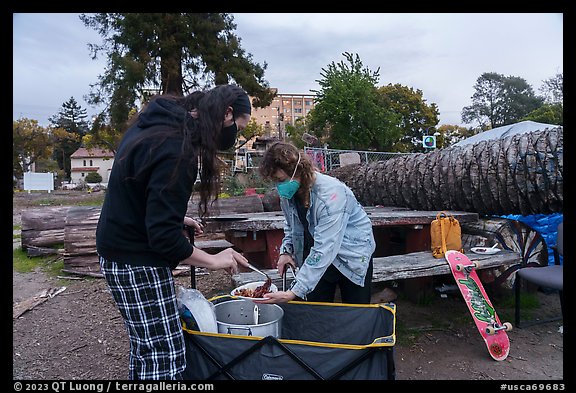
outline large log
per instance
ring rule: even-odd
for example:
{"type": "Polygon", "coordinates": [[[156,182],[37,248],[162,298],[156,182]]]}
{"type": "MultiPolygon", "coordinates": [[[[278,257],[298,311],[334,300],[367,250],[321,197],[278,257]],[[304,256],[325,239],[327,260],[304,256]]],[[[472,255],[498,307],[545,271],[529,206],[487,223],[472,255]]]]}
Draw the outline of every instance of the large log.
{"type": "Polygon", "coordinates": [[[364,206],[377,205],[406,207],[417,210],[457,210],[475,212],[484,215],[520,214],[525,215],[563,212],[563,128],[559,127],[523,134],[519,134],[502,139],[483,141],[471,145],[450,147],[427,153],[419,153],[398,156],[387,160],[366,164],[354,164],[331,170],[329,174],[338,178],[349,186],[364,206]]]}
{"type": "Polygon", "coordinates": [[[66,215],[71,206],[65,206],[61,207],[51,207],[27,209],[22,212],[22,218],[21,241],[22,249],[26,250],[30,247],[47,247],[64,243],[64,230],[66,215]]]}

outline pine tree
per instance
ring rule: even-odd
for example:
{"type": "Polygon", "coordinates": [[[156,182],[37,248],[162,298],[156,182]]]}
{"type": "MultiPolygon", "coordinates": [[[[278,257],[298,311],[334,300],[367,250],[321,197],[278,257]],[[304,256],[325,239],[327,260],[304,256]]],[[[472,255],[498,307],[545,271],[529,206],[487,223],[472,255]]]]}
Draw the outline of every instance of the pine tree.
{"type": "Polygon", "coordinates": [[[82,137],[88,132],[89,126],[87,119],[87,111],[81,107],[72,96],[67,102],[63,103],[60,111],[49,119],[52,130],[52,138],[54,146],[52,158],[56,160],[60,169],[64,171],[67,178],[71,178],[71,171],[70,156],[82,145],[82,137]]]}

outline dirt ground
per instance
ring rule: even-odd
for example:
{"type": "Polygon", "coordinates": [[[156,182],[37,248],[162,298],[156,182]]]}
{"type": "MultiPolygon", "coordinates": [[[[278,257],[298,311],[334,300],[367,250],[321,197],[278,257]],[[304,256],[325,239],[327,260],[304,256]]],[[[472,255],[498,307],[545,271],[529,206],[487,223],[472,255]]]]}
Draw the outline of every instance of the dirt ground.
{"type": "MultiPolygon", "coordinates": [[[[437,291],[421,305],[407,298],[405,283],[399,282],[397,287],[375,286],[373,293],[373,303],[380,302],[393,292],[397,309],[396,342],[394,355],[397,380],[480,380],[513,381],[564,381],[564,353],[563,320],[525,328],[515,328],[508,333],[511,344],[510,355],[501,363],[491,359],[459,293],[448,293],[444,299],[437,291]]],[[[79,279],[64,279],[51,276],[39,269],[31,273],[19,273],[13,270],[13,308],[17,306],[45,290],[67,288],[13,320],[13,380],[118,380],[127,378],[129,344],[123,322],[103,279],[83,277],[79,279]]],[[[197,276],[197,288],[208,298],[231,291],[231,279],[225,272],[212,272],[197,276]]],[[[551,315],[560,313],[558,294],[533,292],[540,305],[530,313],[551,315]]],[[[514,309],[510,294],[499,292],[491,299],[501,318],[513,322],[514,309]]],[[[31,205],[32,198],[15,194],[13,206],[13,225],[20,225],[21,210],[31,205]]],[[[190,286],[190,276],[180,276],[176,278],[177,285],[190,286]]],[[[439,276],[433,285],[450,284],[449,277],[439,276]]]]}

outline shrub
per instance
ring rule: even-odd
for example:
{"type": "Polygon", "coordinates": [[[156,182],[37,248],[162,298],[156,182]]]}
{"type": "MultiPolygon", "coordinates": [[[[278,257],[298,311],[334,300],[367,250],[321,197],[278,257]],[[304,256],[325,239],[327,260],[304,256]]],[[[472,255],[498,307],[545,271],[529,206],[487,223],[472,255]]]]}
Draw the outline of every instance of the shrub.
{"type": "Polygon", "coordinates": [[[86,183],[99,183],[102,181],[102,177],[99,173],[95,172],[90,172],[90,173],[86,175],[85,180],[86,183]]]}

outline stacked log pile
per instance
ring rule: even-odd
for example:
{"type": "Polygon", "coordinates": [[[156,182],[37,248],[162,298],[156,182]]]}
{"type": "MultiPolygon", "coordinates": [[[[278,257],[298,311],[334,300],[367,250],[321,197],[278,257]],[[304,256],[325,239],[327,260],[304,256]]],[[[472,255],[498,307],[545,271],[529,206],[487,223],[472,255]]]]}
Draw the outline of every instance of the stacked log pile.
{"type": "MultiPolygon", "coordinates": [[[[96,229],[101,210],[101,206],[66,206],[66,207],[31,209],[22,213],[22,248],[31,256],[38,255],[38,247],[50,247],[64,244],[63,252],[64,262],[63,272],[97,277],[101,277],[100,269],[96,249],[96,229]]],[[[209,210],[216,216],[229,213],[240,213],[259,212],[263,211],[262,201],[258,195],[226,198],[217,200],[209,210]]],[[[228,247],[229,243],[223,240],[200,240],[195,244],[208,252],[216,252],[223,248],[228,247]]],[[[187,215],[191,217],[198,217],[198,206],[196,202],[191,200],[188,205],[187,215]]]]}
{"type": "Polygon", "coordinates": [[[90,276],[101,277],[100,267],[96,250],[96,230],[100,214],[101,208],[92,206],[79,206],[70,208],[66,217],[66,221],[64,231],[64,245],[65,247],[63,272],[87,275],[90,276]]]}

